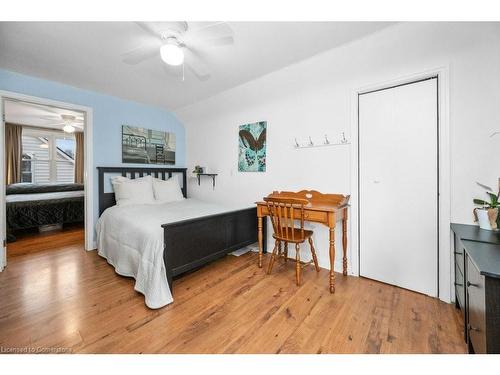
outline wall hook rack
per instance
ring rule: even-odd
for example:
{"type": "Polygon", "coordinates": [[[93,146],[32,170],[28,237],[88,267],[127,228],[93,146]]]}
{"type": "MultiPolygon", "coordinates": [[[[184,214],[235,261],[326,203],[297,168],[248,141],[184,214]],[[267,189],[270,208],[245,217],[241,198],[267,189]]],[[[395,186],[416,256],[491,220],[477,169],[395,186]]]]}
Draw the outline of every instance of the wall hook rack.
{"type": "Polygon", "coordinates": [[[294,138],[294,142],[293,147],[296,149],[310,148],[323,147],[330,146],[347,145],[351,143],[346,139],[345,134],[343,131],[341,134],[340,141],[338,142],[331,142],[327,134],[324,135],[324,139],[322,143],[315,144],[311,136],[308,136],[308,142],[303,144],[299,143],[296,137],[294,138]]]}

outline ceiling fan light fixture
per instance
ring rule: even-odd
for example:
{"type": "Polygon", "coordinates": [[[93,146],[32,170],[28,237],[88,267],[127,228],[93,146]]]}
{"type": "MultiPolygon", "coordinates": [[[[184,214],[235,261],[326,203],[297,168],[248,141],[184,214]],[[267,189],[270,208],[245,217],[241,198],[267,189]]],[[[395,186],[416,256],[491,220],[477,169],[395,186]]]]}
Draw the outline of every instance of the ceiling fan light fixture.
{"type": "Polygon", "coordinates": [[[168,43],[161,46],[160,51],[161,58],[167,65],[177,66],[182,64],[184,60],[184,53],[182,49],[178,44],[174,43],[168,43]]]}
{"type": "Polygon", "coordinates": [[[75,131],[75,127],[70,124],[66,124],[63,128],[63,131],[67,133],[74,133],[75,131]]]}

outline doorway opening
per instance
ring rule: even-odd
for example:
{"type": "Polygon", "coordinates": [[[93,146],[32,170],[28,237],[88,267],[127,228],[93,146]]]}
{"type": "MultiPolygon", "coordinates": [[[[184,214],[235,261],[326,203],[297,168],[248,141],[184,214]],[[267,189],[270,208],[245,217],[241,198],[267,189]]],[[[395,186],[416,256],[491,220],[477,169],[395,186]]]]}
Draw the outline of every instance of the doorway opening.
{"type": "Polygon", "coordinates": [[[92,238],[92,214],[91,193],[92,185],[89,170],[91,166],[91,112],[89,108],[11,93],[1,93],[1,106],[3,117],[1,138],[5,151],[1,156],[4,168],[0,174],[3,178],[0,197],[2,233],[4,240],[1,269],[7,264],[9,258],[68,245],[79,245],[88,250],[94,248],[92,238]]]}

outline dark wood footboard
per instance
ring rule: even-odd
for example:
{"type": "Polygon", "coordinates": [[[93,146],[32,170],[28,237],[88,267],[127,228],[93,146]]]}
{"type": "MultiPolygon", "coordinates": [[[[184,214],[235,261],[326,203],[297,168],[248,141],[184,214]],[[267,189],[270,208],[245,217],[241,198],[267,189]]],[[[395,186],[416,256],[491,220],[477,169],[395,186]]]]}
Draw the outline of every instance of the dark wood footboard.
{"type": "MultiPolygon", "coordinates": [[[[169,286],[172,292],[172,282],[174,277],[197,268],[221,257],[230,252],[257,242],[257,221],[256,208],[245,209],[161,225],[164,229],[164,259],[169,286]]],[[[266,233],[264,229],[264,252],[266,241],[266,233]]]]}
{"type": "MultiPolygon", "coordinates": [[[[171,290],[173,277],[200,267],[205,264],[221,257],[228,253],[254,243],[258,241],[256,208],[249,208],[162,225],[164,232],[164,251],[163,256],[166,268],[167,279],[171,290]]],[[[133,179],[150,175],[158,179],[166,180],[175,175],[180,175],[182,183],[182,193],[187,199],[187,181],[186,168],[142,167],[98,167],[99,177],[99,215],[116,203],[114,192],[105,192],[105,181],[109,176],[118,174],[133,179]]],[[[266,252],[266,226],[264,217],[263,244],[263,251],[266,252]]]]}

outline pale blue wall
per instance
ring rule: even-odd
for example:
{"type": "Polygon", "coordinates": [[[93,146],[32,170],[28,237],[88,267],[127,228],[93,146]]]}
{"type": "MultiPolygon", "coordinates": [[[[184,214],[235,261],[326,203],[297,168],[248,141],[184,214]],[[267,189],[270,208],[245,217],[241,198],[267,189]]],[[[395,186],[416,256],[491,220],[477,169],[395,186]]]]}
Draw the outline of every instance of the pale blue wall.
{"type": "MultiPolygon", "coordinates": [[[[94,217],[96,222],[98,214],[97,166],[122,166],[121,159],[121,128],[122,124],[135,125],[152,129],[174,132],[176,136],[176,166],[185,167],[185,128],[173,114],[165,110],[131,101],[58,83],[0,69],[0,90],[8,91],[90,107],[93,109],[93,143],[94,187],[94,217]]],[[[125,164],[130,167],[134,164],[125,164]]]]}

